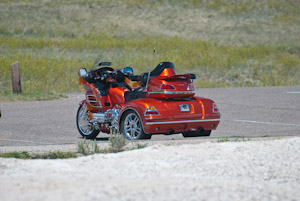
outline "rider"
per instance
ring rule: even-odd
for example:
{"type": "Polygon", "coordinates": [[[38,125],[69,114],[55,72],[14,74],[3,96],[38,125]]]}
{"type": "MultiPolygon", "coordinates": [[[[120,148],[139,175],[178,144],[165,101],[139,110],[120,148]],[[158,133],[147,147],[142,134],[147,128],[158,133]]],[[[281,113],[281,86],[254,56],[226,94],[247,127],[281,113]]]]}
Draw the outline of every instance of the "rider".
{"type": "Polygon", "coordinates": [[[127,102],[136,99],[145,97],[145,93],[142,90],[141,86],[136,79],[132,79],[133,77],[137,77],[133,75],[133,69],[130,67],[124,67],[122,70],[123,74],[125,75],[125,79],[124,81],[128,86],[129,84],[132,90],[130,92],[126,92],[124,95],[125,101],[127,102]],[[132,81],[133,80],[135,81],[132,81]]]}
{"type": "Polygon", "coordinates": [[[125,76],[125,80],[123,81],[133,89],[133,90],[141,87],[141,85],[136,81],[131,81],[131,77],[133,76],[133,69],[130,67],[125,67],[122,70],[122,72],[125,76]]]}

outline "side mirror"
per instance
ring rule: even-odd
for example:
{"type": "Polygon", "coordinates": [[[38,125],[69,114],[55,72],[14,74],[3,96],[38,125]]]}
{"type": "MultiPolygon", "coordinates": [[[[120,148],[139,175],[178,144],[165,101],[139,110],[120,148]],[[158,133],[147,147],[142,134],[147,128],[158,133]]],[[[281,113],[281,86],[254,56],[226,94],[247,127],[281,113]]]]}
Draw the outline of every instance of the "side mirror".
{"type": "Polygon", "coordinates": [[[85,77],[84,78],[88,77],[88,74],[86,68],[82,68],[78,71],[78,75],[81,77],[85,77]]]}
{"type": "Polygon", "coordinates": [[[133,76],[134,72],[133,74],[133,69],[130,67],[125,67],[122,69],[122,73],[127,76],[133,76]]]}

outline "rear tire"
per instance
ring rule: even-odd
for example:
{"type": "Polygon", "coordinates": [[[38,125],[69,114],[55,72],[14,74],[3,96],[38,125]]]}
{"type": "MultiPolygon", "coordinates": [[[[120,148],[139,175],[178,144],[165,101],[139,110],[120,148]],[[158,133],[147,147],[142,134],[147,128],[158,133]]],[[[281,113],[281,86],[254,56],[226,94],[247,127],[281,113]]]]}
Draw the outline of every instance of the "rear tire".
{"type": "Polygon", "coordinates": [[[211,130],[201,130],[199,131],[190,131],[184,132],[181,134],[185,137],[197,137],[210,136],[211,132],[211,130]]]}
{"type": "Polygon", "coordinates": [[[88,116],[86,108],[86,104],[82,105],[80,105],[77,112],[76,119],[77,127],[79,132],[83,138],[90,139],[95,139],[97,135],[98,135],[100,131],[95,129],[92,125],[90,125],[88,120],[87,118],[88,116]]]}
{"type": "Polygon", "coordinates": [[[150,134],[145,134],[144,130],[143,129],[142,121],[139,116],[136,112],[130,110],[130,111],[125,112],[121,120],[120,130],[121,134],[125,135],[129,140],[147,139],[151,139],[152,135],[150,134]]]}

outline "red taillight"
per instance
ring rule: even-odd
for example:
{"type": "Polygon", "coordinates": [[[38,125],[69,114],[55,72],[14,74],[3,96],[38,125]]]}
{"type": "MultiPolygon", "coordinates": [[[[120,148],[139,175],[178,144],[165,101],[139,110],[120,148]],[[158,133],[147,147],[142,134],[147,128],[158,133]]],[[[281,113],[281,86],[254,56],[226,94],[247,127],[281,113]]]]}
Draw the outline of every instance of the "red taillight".
{"type": "Polygon", "coordinates": [[[158,112],[156,111],[146,111],[146,114],[147,116],[152,115],[158,115],[158,112]]]}
{"type": "Polygon", "coordinates": [[[193,83],[192,83],[188,85],[187,90],[190,91],[194,91],[195,89],[193,83]]]}
{"type": "Polygon", "coordinates": [[[167,84],[162,84],[161,86],[161,90],[176,90],[176,89],[173,85],[167,84]]]}
{"type": "Polygon", "coordinates": [[[159,116],[160,114],[156,109],[154,106],[150,106],[146,109],[145,114],[145,116],[159,116]]]}
{"type": "Polygon", "coordinates": [[[218,113],[219,111],[219,110],[216,104],[214,103],[213,102],[212,109],[213,113],[218,113]]]}

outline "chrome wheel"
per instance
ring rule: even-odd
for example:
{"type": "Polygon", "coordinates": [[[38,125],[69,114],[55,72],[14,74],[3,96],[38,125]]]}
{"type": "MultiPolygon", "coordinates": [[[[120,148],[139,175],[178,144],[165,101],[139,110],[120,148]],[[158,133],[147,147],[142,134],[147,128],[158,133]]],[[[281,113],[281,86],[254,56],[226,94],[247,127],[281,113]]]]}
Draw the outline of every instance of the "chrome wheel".
{"type": "Polygon", "coordinates": [[[132,140],[139,139],[141,134],[142,134],[142,128],[141,121],[137,114],[133,113],[135,112],[130,112],[125,118],[124,123],[124,133],[128,139],[132,140]]]}
{"type": "Polygon", "coordinates": [[[80,134],[84,137],[88,139],[92,139],[96,137],[98,135],[99,131],[97,130],[89,123],[87,109],[86,105],[84,104],[78,108],[77,117],[77,127],[79,131],[80,134]]]}

